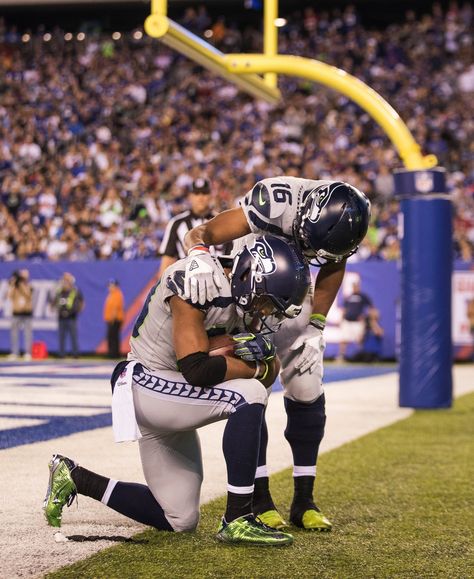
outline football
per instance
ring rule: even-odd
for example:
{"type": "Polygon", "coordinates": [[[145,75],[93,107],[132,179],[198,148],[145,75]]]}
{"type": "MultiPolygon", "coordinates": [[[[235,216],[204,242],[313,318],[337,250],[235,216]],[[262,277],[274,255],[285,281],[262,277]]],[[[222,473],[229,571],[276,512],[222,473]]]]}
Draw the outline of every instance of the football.
{"type": "Polygon", "coordinates": [[[231,335],[224,334],[209,338],[209,355],[212,356],[219,356],[219,355],[235,357],[234,351],[234,347],[235,343],[231,335]]]}

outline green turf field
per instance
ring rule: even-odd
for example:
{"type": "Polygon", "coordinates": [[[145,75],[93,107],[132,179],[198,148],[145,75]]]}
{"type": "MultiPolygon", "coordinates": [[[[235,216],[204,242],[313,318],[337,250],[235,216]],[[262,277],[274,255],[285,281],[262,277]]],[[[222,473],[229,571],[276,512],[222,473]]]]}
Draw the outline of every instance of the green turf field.
{"type": "MultiPolygon", "coordinates": [[[[192,534],[170,534],[148,531],[121,545],[105,551],[47,576],[53,578],[153,578],[335,578],[339,579],[370,578],[425,578],[466,579],[474,577],[474,393],[456,400],[452,410],[418,411],[410,418],[371,434],[322,456],[319,461],[318,502],[335,525],[332,533],[320,534],[294,530],[295,543],[287,548],[229,547],[218,543],[213,537],[223,509],[223,499],[212,502],[203,509],[199,530],[192,534]]],[[[274,497],[286,516],[291,492],[291,471],[287,470],[272,478],[274,497]]]]}

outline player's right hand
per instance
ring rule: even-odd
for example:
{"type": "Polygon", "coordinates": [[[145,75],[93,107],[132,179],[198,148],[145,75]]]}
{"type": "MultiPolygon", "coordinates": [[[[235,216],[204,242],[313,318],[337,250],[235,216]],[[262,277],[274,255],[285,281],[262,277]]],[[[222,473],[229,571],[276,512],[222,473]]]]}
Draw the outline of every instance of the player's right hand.
{"type": "Polygon", "coordinates": [[[268,361],[274,359],[276,355],[275,347],[271,340],[262,334],[244,333],[233,335],[233,340],[238,343],[234,347],[234,354],[244,360],[250,362],[263,360],[268,361]]]}
{"type": "Polygon", "coordinates": [[[222,282],[217,275],[214,275],[214,261],[208,251],[199,251],[193,250],[190,254],[191,258],[186,265],[184,281],[184,297],[193,303],[203,305],[207,302],[211,301],[217,297],[222,286],[222,282]]]}
{"type": "Polygon", "coordinates": [[[323,357],[326,344],[322,330],[309,323],[305,330],[295,341],[290,347],[290,350],[298,352],[294,367],[302,374],[308,371],[311,375],[313,373],[322,379],[323,373],[323,357]]]}

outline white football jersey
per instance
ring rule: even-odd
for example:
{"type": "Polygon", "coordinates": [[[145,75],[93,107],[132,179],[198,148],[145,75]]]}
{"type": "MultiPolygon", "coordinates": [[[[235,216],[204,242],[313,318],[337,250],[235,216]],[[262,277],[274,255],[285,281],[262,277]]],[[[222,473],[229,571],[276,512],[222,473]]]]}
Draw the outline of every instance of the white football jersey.
{"type": "Polygon", "coordinates": [[[176,295],[205,313],[204,323],[206,331],[209,336],[228,333],[240,328],[242,323],[237,313],[231,294],[230,283],[220,263],[214,259],[215,274],[221,277],[222,285],[219,297],[203,305],[195,304],[184,298],[184,276],[187,263],[194,257],[187,257],[176,262],[166,269],[160,281],[152,288],[136,321],[130,341],[131,352],[127,355],[129,360],[136,360],[152,371],[161,370],[177,370],[177,360],[172,335],[172,318],[169,300],[172,296],[176,295]]]}
{"type": "Polygon", "coordinates": [[[319,186],[332,183],[334,181],[322,180],[314,180],[284,176],[262,179],[247,193],[240,203],[252,232],[256,234],[262,234],[266,233],[286,238],[293,239],[293,226],[296,216],[304,198],[312,191],[319,186]]]}

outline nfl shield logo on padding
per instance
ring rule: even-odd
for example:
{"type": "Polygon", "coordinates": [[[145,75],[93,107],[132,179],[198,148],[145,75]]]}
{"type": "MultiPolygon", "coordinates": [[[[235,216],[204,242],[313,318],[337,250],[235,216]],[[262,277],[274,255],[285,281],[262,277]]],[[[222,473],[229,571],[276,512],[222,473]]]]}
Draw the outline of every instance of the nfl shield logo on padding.
{"type": "Polygon", "coordinates": [[[421,172],[417,172],[415,175],[415,187],[418,192],[424,193],[428,193],[433,191],[434,184],[433,173],[426,171],[421,172]]]}

